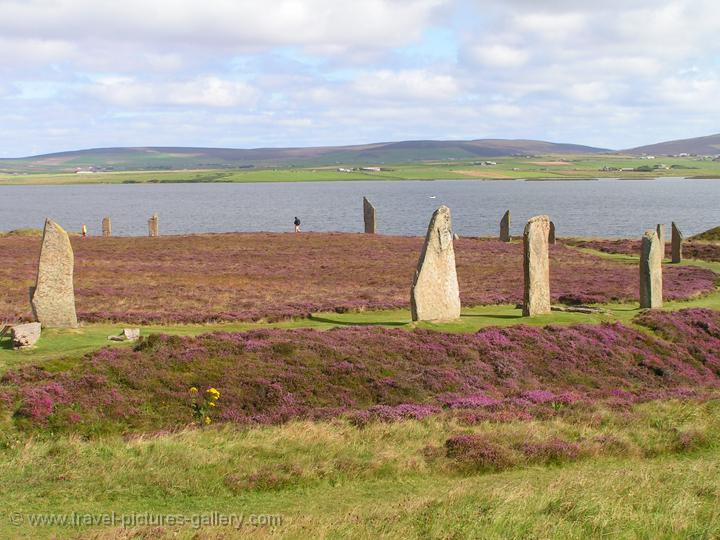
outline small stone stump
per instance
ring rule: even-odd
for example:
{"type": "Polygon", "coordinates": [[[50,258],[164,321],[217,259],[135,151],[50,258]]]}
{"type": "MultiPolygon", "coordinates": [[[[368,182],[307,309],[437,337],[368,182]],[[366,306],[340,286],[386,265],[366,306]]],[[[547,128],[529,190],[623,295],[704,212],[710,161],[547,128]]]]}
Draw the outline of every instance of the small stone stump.
{"type": "Polygon", "coordinates": [[[656,232],[660,243],[662,259],[664,259],[665,255],[665,224],[658,224],[656,228],[656,232]]]}
{"type": "Polygon", "coordinates": [[[102,221],[102,236],[105,237],[110,237],[112,234],[111,220],[110,217],[104,217],[102,221]]]}
{"type": "Polygon", "coordinates": [[[34,346],[40,338],[41,334],[41,323],[37,322],[29,323],[14,325],[10,328],[11,339],[13,348],[16,349],[22,349],[34,346]]]}
{"type": "Polygon", "coordinates": [[[32,310],[36,322],[41,323],[43,327],[77,327],[77,321],[73,284],[74,256],[67,232],[54,221],[47,218],[44,229],[36,285],[30,290],[32,310]]]}
{"type": "Polygon", "coordinates": [[[153,214],[148,221],[148,231],[150,237],[159,237],[159,219],[157,214],[153,214]]]}
{"type": "Polygon", "coordinates": [[[524,291],[523,316],[529,317],[551,313],[549,258],[548,243],[550,228],[550,222],[548,216],[542,215],[531,218],[525,226],[523,237],[524,255],[524,291]]]}
{"type": "Polygon", "coordinates": [[[662,247],[657,234],[657,230],[646,230],[642,238],[641,245],[640,270],[640,307],[643,309],[652,309],[662,307],[663,301],[662,262],[663,258],[662,247]]]}
{"type": "Polygon", "coordinates": [[[683,248],[684,236],[680,230],[674,222],[672,222],[672,227],[671,234],[672,238],[671,243],[672,241],[671,247],[672,263],[681,263],[683,255],[683,248]]]}
{"type": "Polygon", "coordinates": [[[124,328],[119,335],[114,335],[108,336],[108,340],[115,341],[137,341],[140,337],[140,328],[124,328]]]}
{"type": "Polygon", "coordinates": [[[503,216],[500,222],[500,233],[499,237],[500,241],[505,242],[511,242],[510,229],[510,220],[511,222],[510,210],[507,210],[503,216]]]}
{"type": "Polygon", "coordinates": [[[363,206],[364,228],[364,232],[368,234],[376,234],[376,211],[373,205],[369,202],[367,198],[363,197],[363,206]]]}
{"type": "Polygon", "coordinates": [[[549,221],[549,229],[548,242],[551,246],[556,244],[556,236],[555,225],[553,221],[549,221]]]}
{"type": "Polygon", "coordinates": [[[430,321],[453,320],[460,317],[461,307],[456,269],[450,208],[441,205],[434,213],[429,224],[425,240],[418,263],[411,290],[411,312],[413,321],[430,321]]]}

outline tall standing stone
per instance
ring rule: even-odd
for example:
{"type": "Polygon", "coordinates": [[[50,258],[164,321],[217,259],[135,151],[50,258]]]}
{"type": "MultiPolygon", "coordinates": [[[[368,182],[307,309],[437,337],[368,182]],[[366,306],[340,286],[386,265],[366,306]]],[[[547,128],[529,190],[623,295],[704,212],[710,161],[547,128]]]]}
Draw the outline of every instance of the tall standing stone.
{"type": "Polygon", "coordinates": [[[148,228],[150,237],[159,237],[159,219],[157,214],[153,214],[148,221],[148,228]]]}
{"type": "Polygon", "coordinates": [[[553,221],[549,221],[549,229],[548,242],[551,246],[556,244],[556,236],[555,225],[553,221]]]}
{"type": "Polygon", "coordinates": [[[434,213],[431,219],[417,267],[411,291],[411,309],[413,321],[428,320],[452,320],[460,317],[461,307],[455,261],[451,216],[449,208],[441,205],[434,213]]]}
{"type": "Polygon", "coordinates": [[[510,210],[507,210],[503,216],[500,223],[500,235],[499,237],[500,241],[507,242],[511,242],[510,229],[510,220],[511,222],[510,210]]]}
{"type": "Polygon", "coordinates": [[[682,262],[683,250],[683,245],[684,237],[682,233],[675,223],[676,222],[672,222],[671,230],[672,242],[671,248],[672,256],[672,263],[678,263],[682,262]]]}
{"type": "Polygon", "coordinates": [[[110,217],[104,217],[102,221],[102,233],[103,237],[110,237],[112,234],[111,220],[110,217]]]}
{"type": "Polygon", "coordinates": [[[548,247],[550,224],[548,216],[543,215],[531,218],[525,226],[523,237],[524,253],[524,293],[523,316],[532,316],[551,313],[549,260],[548,247]]]}
{"type": "Polygon", "coordinates": [[[31,288],[31,302],[34,319],[44,327],[77,327],[77,321],[73,283],[74,255],[67,232],[54,221],[47,219],[45,223],[35,288],[31,288]]]}
{"type": "Polygon", "coordinates": [[[640,270],[640,307],[644,309],[661,308],[663,303],[662,298],[662,263],[663,257],[661,244],[656,230],[647,230],[642,237],[641,247],[640,270]]]}
{"type": "Polygon", "coordinates": [[[363,197],[363,207],[364,225],[364,229],[365,233],[372,234],[376,234],[376,211],[373,205],[369,202],[367,198],[363,197]]]}
{"type": "Polygon", "coordinates": [[[665,224],[658,224],[656,230],[661,249],[661,259],[664,259],[665,255],[665,224]]]}

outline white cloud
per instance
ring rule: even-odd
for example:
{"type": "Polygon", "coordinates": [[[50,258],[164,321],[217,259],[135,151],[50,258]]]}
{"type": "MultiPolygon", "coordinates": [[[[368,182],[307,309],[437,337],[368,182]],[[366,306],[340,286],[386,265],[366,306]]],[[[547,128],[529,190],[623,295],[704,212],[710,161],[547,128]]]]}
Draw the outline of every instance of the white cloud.
{"type": "Polygon", "coordinates": [[[526,50],[520,48],[499,44],[490,44],[488,45],[475,45],[470,48],[470,54],[474,60],[482,64],[493,67],[506,68],[513,68],[520,67],[527,63],[530,56],[526,50]]]}
{"type": "Polygon", "coordinates": [[[108,103],[120,106],[135,107],[149,105],[167,105],[223,107],[253,106],[259,97],[256,89],[244,82],[223,80],[216,77],[205,77],[187,81],[173,82],[139,82],[131,78],[115,77],[102,78],[88,89],[89,93],[108,103]]]}
{"type": "Polygon", "coordinates": [[[428,100],[445,100],[454,98],[460,90],[458,83],[452,76],[433,72],[429,70],[382,70],[374,72],[361,74],[353,85],[355,90],[361,94],[374,97],[401,100],[413,99],[428,100]]]}
{"type": "Polygon", "coordinates": [[[372,48],[385,48],[410,41],[430,22],[434,9],[444,4],[445,0],[276,0],[265,4],[254,0],[125,0],[121,2],[105,2],[94,0],[0,0],[0,35],[19,38],[48,39],[72,42],[142,42],[146,44],[185,44],[189,42],[195,47],[218,46],[245,49],[292,45],[305,46],[338,47],[338,51],[353,47],[372,48]]]}

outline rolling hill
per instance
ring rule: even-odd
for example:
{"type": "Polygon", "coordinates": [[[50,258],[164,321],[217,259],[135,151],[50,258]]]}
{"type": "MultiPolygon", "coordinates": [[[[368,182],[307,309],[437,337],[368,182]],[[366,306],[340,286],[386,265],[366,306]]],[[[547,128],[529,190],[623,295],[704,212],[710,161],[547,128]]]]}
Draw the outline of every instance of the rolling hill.
{"type": "Polygon", "coordinates": [[[684,153],[703,155],[716,155],[720,154],[720,133],[708,136],[668,141],[634,148],[623,151],[623,153],[636,154],[647,154],[668,155],[684,153]]]}
{"type": "Polygon", "coordinates": [[[78,168],[93,167],[121,170],[145,170],[203,168],[222,168],[282,166],[316,166],[341,164],[398,163],[429,160],[470,159],[496,156],[550,154],[582,154],[604,152],[605,149],[579,145],[526,140],[482,139],[469,141],[413,141],[391,142],[348,146],[244,149],[176,147],[148,147],[102,148],[55,153],[14,159],[0,159],[0,171],[21,172],[35,171],[39,172],[70,171],[78,168]]]}

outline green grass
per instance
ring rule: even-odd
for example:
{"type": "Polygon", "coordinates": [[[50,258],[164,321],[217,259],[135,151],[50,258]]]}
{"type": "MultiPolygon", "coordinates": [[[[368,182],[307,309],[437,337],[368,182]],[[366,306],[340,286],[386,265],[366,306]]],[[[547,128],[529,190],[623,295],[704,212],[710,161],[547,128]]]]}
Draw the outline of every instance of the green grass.
{"type": "Polygon", "coordinates": [[[9,516],[31,513],[143,513],[191,515],[197,513],[271,514],[282,516],[283,523],[275,527],[249,527],[243,529],[244,534],[296,538],[573,538],[604,537],[639,538],[716,537],[720,532],[718,476],[720,472],[720,401],[701,403],[669,401],[644,404],[625,411],[599,410],[569,410],[547,420],[466,426],[443,414],[423,420],[355,427],[345,421],[303,422],[244,430],[230,426],[132,438],[108,437],[89,441],[71,437],[4,435],[0,456],[0,473],[6,485],[0,519],[0,538],[227,538],[228,529],[208,528],[199,533],[188,526],[144,527],[133,529],[47,526],[18,528],[10,523],[9,516]],[[500,469],[469,469],[444,453],[445,439],[459,433],[478,433],[509,449],[528,440],[544,441],[558,439],[584,445],[581,455],[545,462],[507,464],[500,469]]]}
{"type": "Polygon", "coordinates": [[[204,182],[294,182],[317,181],[386,180],[479,179],[586,179],[599,177],[652,178],[662,176],[720,177],[720,162],[699,161],[695,158],[659,158],[655,160],[643,160],[633,156],[594,155],[554,155],[529,158],[513,157],[489,158],[498,164],[494,166],[482,166],[475,164],[487,158],[461,159],[456,160],[382,164],[388,171],[374,172],[359,171],[340,172],[336,169],[361,166],[366,164],[343,163],[333,166],[242,169],[202,169],[159,171],[144,170],[103,172],[92,174],[78,174],[67,172],[0,173],[0,185],[66,184],[204,182]],[[635,168],[660,163],[679,168],[646,172],[600,171],[605,166],[620,168],[635,168]]]}

